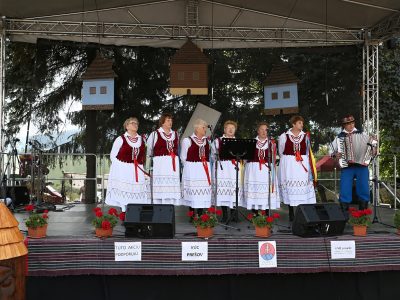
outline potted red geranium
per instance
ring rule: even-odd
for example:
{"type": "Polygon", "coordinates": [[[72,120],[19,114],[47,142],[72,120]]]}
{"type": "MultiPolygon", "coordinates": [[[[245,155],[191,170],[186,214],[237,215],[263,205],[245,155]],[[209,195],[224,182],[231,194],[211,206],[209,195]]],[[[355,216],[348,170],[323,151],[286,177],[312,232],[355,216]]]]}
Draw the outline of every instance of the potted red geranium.
{"type": "Polygon", "coordinates": [[[31,214],[25,222],[26,227],[27,225],[28,231],[28,236],[32,238],[41,238],[46,237],[47,232],[48,220],[48,210],[44,210],[43,213],[36,213],[34,205],[30,204],[25,206],[25,210],[29,212],[31,214]]]}
{"type": "Polygon", "coordinates": [[[114,208],[110,208],[106,214],[101,211],[103,210],[99,207],[97,207],[93,209],[93,210],[96,216],[92,223],[95,227],[97,237],[108,237],[112,236],[113,229],[116,225],[119,217],[122,220],[126,219],[125,218],[125,213],[121,212],[123,213],[118,214],[117,210],[114,208]]]}
{"type": "Polygon", "coordinates": [[[367,227],[372,224],[371,223],[370,216],[372,214],[372,210],[370,209],[358,210],[354,208],[350,208],[349,211],[350,215],[349,219],[349,223],[353,225],[353,229],[355,237],[356,236],[366,236],[367,234],[367,227]]]}
{"type": "Polygon", "coordinates": [[[189,211],[188,214],[189,217],[192,217],[192,222],[196,228],[197,230],[197,236],[203,238],[208,238],[212,236],[213,236],[213,229],[217,223],[218,222],[217,217],[218,216],[222,215],[222,210],[218,210],[214,207],[211,207],[206,210],[199,216],[197,213],[195,216],[194,211],[189,211]]]}
{"type": "Polygon", "coordinates": [[[255,236],[260,237],[269,237],[271,234],[271,230],[273,226],[274,221],[279,218],[281,216],[277,213],[272,214],[272,216],[267,216],[264,210],[260,210],[257,214],[253,213],[248,214],[247,218],[252,222],[255,227],[255,232],[256,230],[255,236]]]}

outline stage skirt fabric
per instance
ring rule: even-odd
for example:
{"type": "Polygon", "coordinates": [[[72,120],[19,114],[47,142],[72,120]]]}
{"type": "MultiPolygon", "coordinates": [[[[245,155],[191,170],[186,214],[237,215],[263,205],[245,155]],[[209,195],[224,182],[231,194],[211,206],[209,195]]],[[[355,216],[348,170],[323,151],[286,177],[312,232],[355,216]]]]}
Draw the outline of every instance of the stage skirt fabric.
{"type": "MultiPolygon", "coordinates": [[[[122,211],[126,211],[126,204],[149,204],[148,192],[144,174],[138,167],[138,182],[136,182],[135,175],[135,168],[133,163],[126,163],[115,159],[112,163],[108,180],[106,199],[105,202],[109,205],[121,207],[122,211]]],[[[143,169],[143,164],[138,166],[143,169]]]]}
{"type": "Polygon", "coordinates": [[[316,199],[313,181],[309,179],[310,166],[308,156],[306,155],[302,155],[303,160],[302,163],[298,162],[293,155],[282,155],[280,160],[279,171],[279,189],[281,197],[284,203],[291,206],[297,206],[301,204],[311,204],[316,203],[316,199]],[[303,167],[303,165],[307,169],[307,173],[303,167]]]}
{"type": "MultiPolygon", "coordinates": [[[[236,173],[235,166],[231,160],[217,162],[217,166],[214,165],[214,170],[213,174],[214,180],[214,185],[216,181],[215,178],[216,178],[215,173],[217,174],[217,181],[216,204],[218,206],[227,206],[231,208],[236,207],[236,196],[235,192],[236,188],[236,173]],[[222,171],[221,168],[221,164],[222,166],[222,171]]],[[[243,196],[241,168],[239,163],[238,186],[239,184],[238,201],[238,205],[241,206],[243,205],[243,196]]]]}
{"type": "MultiPolygon", "coordinates": [[[[207,208],[211,206],[211,186],[208,182],[207,178],[202,162],[190,162],[186,161],[184,165],[182,177],[182,186],[183,192],[182,205],[189,206],[193,208],[207,208]]],[[[210,165],[211,164],[207,163],[209,172],[211,172],[210,165]]]]}
{"type": "Polygon", "coordinates": [[[264,164],[260,171],[260,168],[259,162],[248,162],[245,167],[244,186],[244,205],[242,205],[248,209],[266,210],[264,209],[276,209],[280,208],[280,201],[277,182],[277,178],[275,177],[274,189],[272,193],[272,186],[271,191],[270,198],[271,206],[269,207],[268,199],[269,189],[269,172],[268,168],[264,164]]]}
{"type": "Polygon", "coordinates": [[[180,170],[179,156],[175,158],[175,173],[173,170],[172,163],[172,159],[169,155],[167,156],[157,156],[153,158],[153,202],[156,204],[165,204],[180,205],[181,199],[180,170]]]}

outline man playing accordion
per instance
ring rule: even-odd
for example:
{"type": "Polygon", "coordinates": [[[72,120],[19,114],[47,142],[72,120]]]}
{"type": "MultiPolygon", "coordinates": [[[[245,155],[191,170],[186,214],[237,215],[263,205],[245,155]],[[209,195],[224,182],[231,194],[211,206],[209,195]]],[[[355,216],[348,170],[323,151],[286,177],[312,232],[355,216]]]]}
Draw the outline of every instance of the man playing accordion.
{"type": "Polygon", "coordinates": [[[356,193],[359,200],[359,209],[366,209],[370,200],[369,183],[369,173],[368,166],[373,156],[376,152],[377,141],[360,130],[355,128],[355,119],[351,114],[342,119],[342,132],[337,136],[332,145],[333,155],[339,162],[341,169],[340,194],[339,199],[342,210],[347,214],[352,198],[353,179],[356,179],[356,193]]]}

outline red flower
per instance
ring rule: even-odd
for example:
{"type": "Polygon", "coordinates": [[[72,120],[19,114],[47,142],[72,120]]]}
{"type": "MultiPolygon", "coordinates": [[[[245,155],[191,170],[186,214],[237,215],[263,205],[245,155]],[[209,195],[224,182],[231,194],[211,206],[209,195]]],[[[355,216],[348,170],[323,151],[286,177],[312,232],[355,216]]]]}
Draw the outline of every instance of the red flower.
{"type": "Polygon", "coordinates": [[[50,211],[47,210],[44,210],[43,213],[46,214],[50,211]]]}
{"type": "Polygon", "coordinates": [[[372,214],[372,210],[367,208],[367,209],[364,210],[365,214],[367,215],[371,215],[372,214]]]}
{"type": "Polygon", "coordinates": [[[114,208],[110,208],[108,212],[109,216],[110,215],[118,216],[117,210],[114,208]]]}
{"type": "Polygon", "coordinates": [[[194,213],[194,211],[188,211],[187,214],[188,217],[193,217],[194,213]]]}
{"type": "Polygon", "coordinates": [[[267,217],[266,220],[268,223],[272,223],[274,220],[274,218],[272,217],[267,217]]]}
{"type": "Polygon", "coordinates": [[[267,214],[266,213],[265,210],[262,210],[261,212],[261,216],[262,214],[263,216],[267,214]]]}
{"type": "Polygon", "coordinates": [[[95,213],[102,210],[101,209],[100,207],[96,207],[93,209],[93,213],[94,211],[95,213]]]}
{"type": "Polygon", "coordinates": [[[352,207],[351,206],[348,210],[349,212],[356,211],[356,208],[352,207]]]}
{"type": "Polygon", "coordinates": [[[119,219],[122,221],[126,220],[125,219],[125,212],[121,212],[119,215],[119,219]]]}
{"type": "Polygon", "coordinates": [[[96,217],[102,217],[103,215],[104,214],[100,211],[96,211],[96,217]]]}
{"type": "Polygon", "coordinates": [[[280,217],[281,216],[277,213],[275,213],[271,216],[275,219],[279,219],[280,217]]]}
{"type": "Polygon", "coordinates": [[[208,212],[211,212],[209,213],[214,214],[216,211],[215,207],[210,207],[209,209],[208,207],[208,212]]]}
{"type": "Polygon", "coordinates": [[[197,219],[199,218],[195,216],[193,219],[195,221],[199,220],[197,219]]]}
{"type": "Polygon", "coordinates": [[[34,209],[34,205],[27,205],[24,207],[25,211],[33,211],[34,209]]]}
{"type": "Polygon", "coordinates": [[[222,214],[222,210],[216,210],[216,215],[221,216],[222,214]]]}
{"type": "Polygon", "coordinates": [[[206,214],[204,214],[200,217],[203,222],[207,222],[210,218],[210,216],[206,214]]]}
{"type": "Polygon", "coordinates": [[[49,218],[48,217],[47,213],[43,213],[42,217],[45,219],[49,218]]]}
{"type": "Polygon", "coordinates": [[[103,220],[101,226],[101,228],[106,230],[111,228],[111,223],[107,220],[103,220]]]}
{"type": "Polygon", "coordinates": [[[357,218],[361,217],[362,215],[361,211],[354,210],[356,211],[351,211],[351,213],[352,217],[357,218]]]}
{"type": "Polygon", "coordinates": [[[251,221],[253,219],[253,215],[254,214],[250,213],[247,215],[247,219],[251,221]]]}

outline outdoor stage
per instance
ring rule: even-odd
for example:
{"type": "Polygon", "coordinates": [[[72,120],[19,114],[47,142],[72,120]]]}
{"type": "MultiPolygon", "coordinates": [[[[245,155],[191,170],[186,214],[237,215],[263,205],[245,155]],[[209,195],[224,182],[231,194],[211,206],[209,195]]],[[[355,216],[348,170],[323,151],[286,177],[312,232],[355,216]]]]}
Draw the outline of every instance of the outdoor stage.
{"type": "MultiPolygon", "coordinates": [[[[124,227],[117,225],[112,238],[102,239],[95,238],[91,223],[93,205],[79,204],[64,212],[51,212],[47,239],[27,239],[28,251],[28,268],[27,295],[28,299],[55,299],[51,291],[57,292],[57,299],[114,299],[115,293],[140,295],[140,299],[153,299],[170,297],[186,299],[187,294],[180,295],[180,290],[195,294],[189,299],[241,299],[253,294],[257,296],[261,292],[266,295],[296,295],[300,292],[306,292],[309,299],[338,299],[338,294],[343,299],[384,299],[400,289],[396,281],[400,273],[400,237],[393,229],[377,224],[371,226],[367,237],[352,237],[350,226],[346,227],[344,235],[332,237],[302,238],[292,235],[288,229],[283,226],[275,226],[273,235],[267,239],[254,238],[254,228],[244,220],[230,225],[241,227],[239,231],[216,226],[214,237],[208,239],[208,261],[200,262],[190,262],[182,261],[181,252],[181,242],[194,241],[205,241],[196,237],[194,228],[185,216],[186,208],[178,208],[176,214],[176,234],[174,239],[140,239],[124,237],[124,227]],[[134,262],[119,262],[114,260],[114,242],[142,241],[142,261],[134,262]],[[264,240],[276,241],[278,268],[259,268],[258,241],[264,240]],[[356,245],[356,259],[331,260],[330,242],[334,240],[354,240],[356,245]]],[[[379,208],[379,215],[381,220],[390,224],[394,210],[379,208]]],[[[282,210],[280,224],[287,225],[286,213],[282,210]]],[[[15,214],[19,221],[23,220],[27,214],[15,214]]],[[[25,225],[21,222],[20,229],[25,231],[25,225]]]]}

